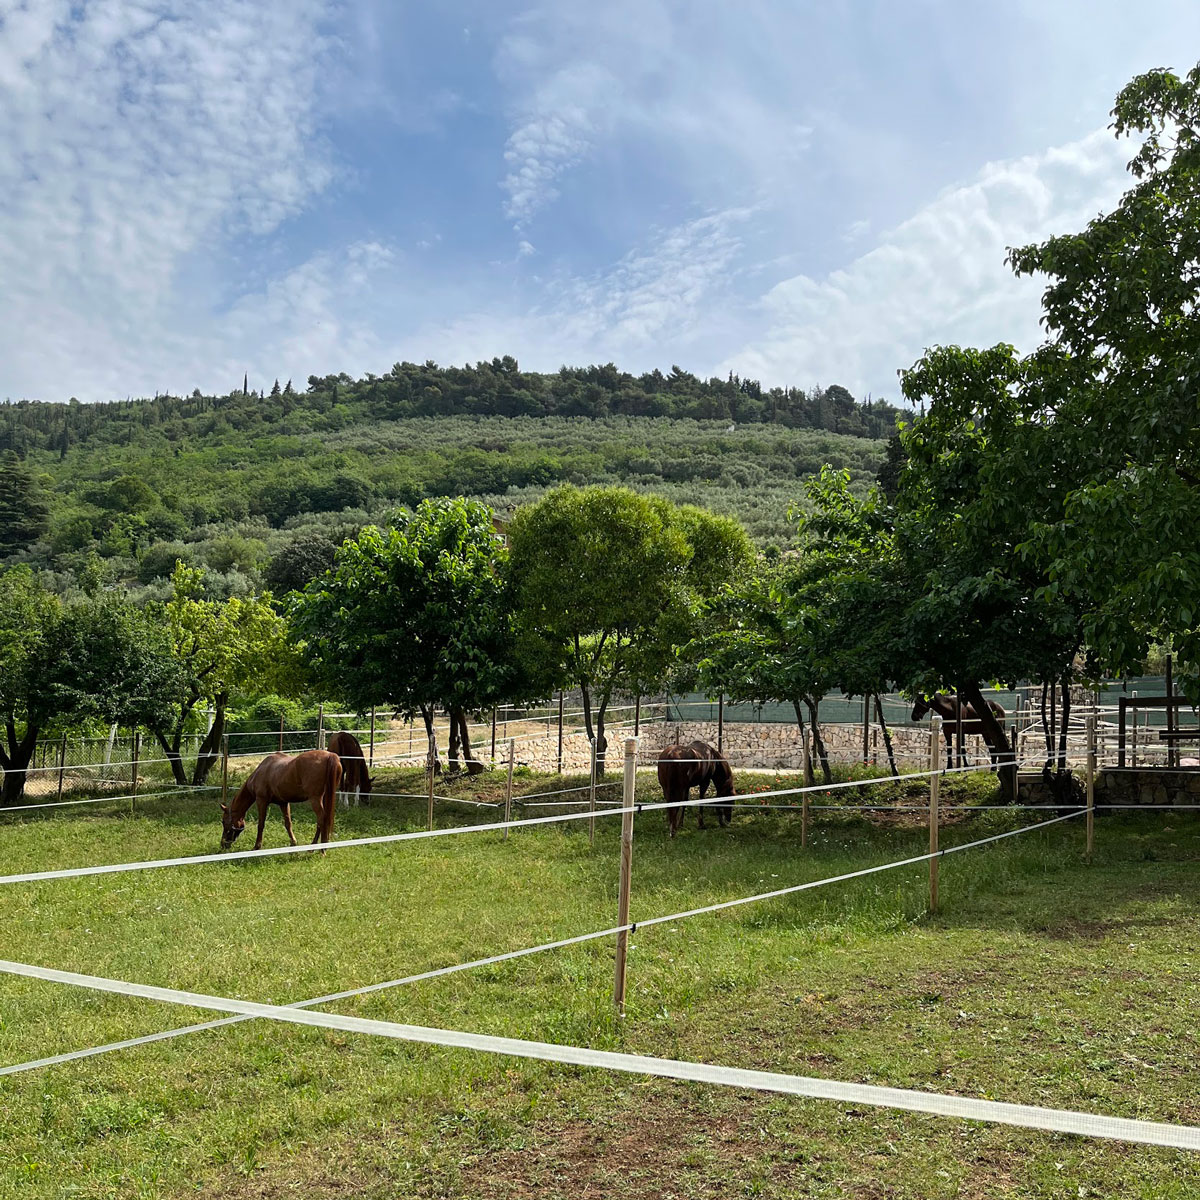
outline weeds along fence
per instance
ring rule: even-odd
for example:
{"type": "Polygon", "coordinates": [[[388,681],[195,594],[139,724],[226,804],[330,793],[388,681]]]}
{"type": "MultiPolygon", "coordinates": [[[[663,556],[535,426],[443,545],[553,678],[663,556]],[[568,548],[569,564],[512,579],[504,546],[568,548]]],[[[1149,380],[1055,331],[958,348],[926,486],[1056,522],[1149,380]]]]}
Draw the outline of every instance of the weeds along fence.
{"type": "MultiPolygon", "coordinates": [[[[769,891],[732,897],[670,914],[635,913],[633,859],[635,817],[670,807],[695,807],[707,802],[693,799],[678,805],[638,802],[637,791],[637,740],[625,740],[620,803],[603,813],[578,812],[484,822],[479,824],[343,840],[326,846],[306,845],[0,875],[0,888],[63,879],[185,867],[329,850],[347,854],[357,847],[457,836],[510,833],[531,827],[620,815],[621,831],[617,861],[617,919],[614,925],[284,1005],[274,1005],[0,960],[0,972],[53,984],[221,1012],[217,1019],[2,1067],[0,1076],[40,1068],[252,1019],[264,1019],[546,1061],[814,1097],[845,1104],[863,1104],[1190,1149],[1200,1149],[1200,1129],[982,1099],[639,1056],[386,1022],[312,1010],[328,1003],[600,940],[613,943],[613,1004],[624,1015],[630,940],[637,932],[885,873],[923,868],[929,875],[929,911],[939,911],[940,871],[949,855],[980,851],[1003,840],[1031,835],[1082,817],[1086,823],[1086,854],[1092,854],[1096,717],[1093,712],[1087,722],[1087,804],[1017,828],[949,845],[941,841],[940,782],[947,776],[970,768],[945,768],[938,720],[931,726],[929,770],[917,773],[928,781],[929,852],[866,866],[839,875],[785,882],[769,891]]],[[[831,788],[779,788],[769,798],[800,803],[807,824],[813,797],[831,788]]],[[[862,780],[844,786],[863,787],[862,780]]]]}

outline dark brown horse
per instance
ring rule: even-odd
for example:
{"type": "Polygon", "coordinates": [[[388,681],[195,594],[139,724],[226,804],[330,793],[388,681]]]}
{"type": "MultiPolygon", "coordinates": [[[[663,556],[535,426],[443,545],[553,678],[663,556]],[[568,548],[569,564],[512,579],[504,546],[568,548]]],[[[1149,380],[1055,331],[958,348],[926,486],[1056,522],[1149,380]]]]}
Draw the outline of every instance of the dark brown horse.
{"type": "MultiPolygon", "coordinates": [[[[734,796],[733,774],[729,763],[721,751],[699,740],[689,743],[670,746],[660,752],[657,765],[658,777],[666,803],[678,806],[687,800],[691,787],[699,787],[699,800],[704,798],[710,786],[714,786],[717,798],[734,796]]],[[[683,807],[666,808],[667,824],[670,837],[674,838],[682,823],[683,807]]],[[[732,804],[714,804],[720,827],[730,825],[732,817],[732,804]]],[[[704,829],[704,805],[697,806],[699,828],[704,829]]]]}
{"type": "Polygon", "coordinates": [[[336,796],[342,777],[342,767],[337,754],[322,750],[310,750],[294,755],[275,753],[268,755],[254,770],[238,791],[231,806],[221,805],[223,820],[222,849],[229,849],[245,828],[245,815],[253,803],[258,805],[258,830],[254,849],[261,849],[267,812],[271,804],[279,805],[290,844],[297,845],[291,824],[290,805],[292,801],[308,801],[317,817],[317,829],[313,842],[331,842],[333,833],[336,796]]]}
{"type": "Polygon", "coordinates": [[[336,731],[328,740],[328,750],[338,756],[342,766],[342,775],[341,790],[347,793],[353,793],[357,796],[370,796],[374,782],[368,773],[366,760],[361,744],[352,733],[345,731],[336,731]]]}
{"type": "MultiPolygon", "coordinates": [[[[912,721],[920,721],[930,710],[943,718],[942,730],[947,749],[947,761],[952,762],[954,758],[954,742],[960,703],[956,696],[940,694],[931,698],[917,697],[911,716],[912,721]]],[[[963,737],[977,735],[987,740],[981,719],[973,706],[967,703],[961,703],[963,737]]],[[[986,701],[990,711],[1002,729],[1007,718],[1006,710],[998,702],[986,701]]],[[[988,742],[992,760],[996,762],[996,752],[988,742]]]]}

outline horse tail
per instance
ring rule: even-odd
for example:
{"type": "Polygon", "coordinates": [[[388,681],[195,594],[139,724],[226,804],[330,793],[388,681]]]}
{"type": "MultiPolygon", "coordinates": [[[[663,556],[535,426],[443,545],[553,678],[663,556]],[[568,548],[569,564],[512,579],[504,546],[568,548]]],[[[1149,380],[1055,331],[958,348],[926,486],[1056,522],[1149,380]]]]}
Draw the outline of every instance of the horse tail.
{"type": "Polygon", "coordinates": [[[341,762],[337,755],[331,754],[327,762],[322,804],[323,808],[322,820],[324,841],[331,842],[332,838],[336,809],[336,796],[341,781],[342,771],[341,762]]]}

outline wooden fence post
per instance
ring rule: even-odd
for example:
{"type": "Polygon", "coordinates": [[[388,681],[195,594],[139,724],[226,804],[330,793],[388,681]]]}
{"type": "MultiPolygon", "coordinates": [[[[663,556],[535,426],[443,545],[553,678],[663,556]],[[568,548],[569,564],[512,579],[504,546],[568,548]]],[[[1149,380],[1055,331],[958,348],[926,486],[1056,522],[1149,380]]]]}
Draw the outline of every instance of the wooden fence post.
{"type": "Polygon", "coordinates": [[[428,829],[432,830],[434,826],[434,786],[436,755],[436,735],[431,734],[429,740],[427,762],[427,788],[428,810],[428,829]]]}
{"type": "Polygon", "coordinates": [[[1096,716],[1094,712],[1088,716],[1087,723],[1086,796],[1087,811],[1086,816],[1086,850],[1088,861],[1091,861],[1094,848],[1094,802],[1096,759],[1096,716]]]}
{"type": "Polygon", "coordinates": [[[942,717],[936,716],[932,720],[931,737],[931,765],[929,819],[929,853],[934,856],[929,859],[929,890],[930,894],[929,907],[931,913],[938,913],[939,904],[939,791],[941,764],[942,734],[942,717]]]}
{"type": "Polygon", "coordinates": [[[57,787],[57,799],[61,800],[63,792],[65,760],[67,739],[67,735],[64,733],[61,738],[60,744],[59,765],[57,787]]]}
{"type": "Polygon", "coordinates": [[[319,706],[318,717],[318,723],[316,749],[324,749],[324,720],[323,703],[319,706]]]}
{"type": "Polygon", "coordinates": [[[557,774],[561,775],[563,770],[563,729],[564,703],[563,692],[560,688],[558,696],[558,732],[557,755],[557,774]]]}
{"type": "Polygon", "coordinates": [[[368,766],[373,768],[373,761],[375,740],[376,718],[376,706],[371,706],[370,722],[369,745],[369,755],[368,766]]]}
{"type": "Polygon", "coordinates": [[[597,759],[597,742],[594,736],[590,740],[590,749],[589,806],[589,844],[594,845],[595,830],[597,759]]]}
{"type": "Polygon", "coordinates": [[[135,727],[133,737],[133,745],[131,769],[131,815],[135,810],[138,781],[138,765],[140,746],[140,730],[135,727]]]}
{"type": "Polygon", "coordinates": [[[515,757],[515,738],[509,738],[508,745],[507,776],[504,813],[505,828],[504,833],[504,840],[508,840],[510,831],[508,825],[511,820],[513,793],[513,776],[515,757]]]}
{"type": "Polygon", "coordinates": [[[635,800],[636,796],[636,761],[638,738],[629,738],[625,742],[619,893],[618,898],[618,927],[615,962],[614,1001],[620,1015],[625,1015],[626,976],[629,930],[625,928],[629,923],[629,908],[631,881],[635,800]]]}
{"type": "Polygon", "coordinates": [[[723,750],[724,709],[723,691],[718,698],[718,751],[723,750]]]}
{"type": "Polygon", "coordinates": [[[285,714],[281,711],[278,738],[278,752],[282,752],[284,748],[285,714]]]}
{"type": "Polygon", "coordinates": [[[222,740],[222,805],[228,805],[228,780],[229,758],[229,742],[228,735],[224,734],[222,740]]]}

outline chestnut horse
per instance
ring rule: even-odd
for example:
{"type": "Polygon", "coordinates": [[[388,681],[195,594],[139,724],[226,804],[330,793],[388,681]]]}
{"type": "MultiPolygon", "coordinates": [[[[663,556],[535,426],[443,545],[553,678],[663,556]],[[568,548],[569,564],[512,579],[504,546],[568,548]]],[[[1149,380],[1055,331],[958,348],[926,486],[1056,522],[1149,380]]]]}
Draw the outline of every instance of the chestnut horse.
{"type": "Polygon", "coordinates": [[[258,830],[254,849],[261,849],[267,812],[271,804],[279,805],[290,844],[297,845],[291,823],[290,802],[308,800],[317,818],[317,829],[313,842],[331,842],[334,824],[336,795],[342,778],[342,767],[337,754],[321,750],[310,750],[294,755],[273,752],[259,764],[240,788],[231,806],[221,805],[223,820],[222,849],[229,849],[245,827],[245,815],[253,803],[258,805],[258,830]]]}
{"type": "MultiPolygon", "coordinates": [[[[911,716],[912,721],[920,721],[928,712],[932,711],[943,718],[942,730],[947,749],[947,763],[954,760],[954,741],[960,702],[954,696],[939,694],[931,698],[917,697],[911,716]]],[[[978,735],[987,741],[981,721],[973,706],[967,703],[961,703],[963,737],[978,735]]],[[[1006,710],[997,702],[985,701],[1002,730],[1007,718],[1006,710]]],[[[996,762],[996,751],[988,743],[992,761],[996,762]]]]}
{"type": "MultiPolygon", "coordinates": [[[[660,752],[657,765],[658,777],[665,801],[676,806],[665,809],[670,838],[674,838],[682,823],[684,809],[678,806],[687,800],[690,788],[699,786],[699,800],[704,798],[710,786],[714,786],[718,798],[734,796],[734,784],[731,766],[721,751],[704,742],[698,740],[687,744],[678,744],[667,747],[660,752]]],[[[732,804],[714,804],[720,827],[730,825],[732,817],[732,804]]],[[[699,805],[697,811],[699,828],[704,829],[704,805],[699,805]]]]}
{"type": "Polygon", "coordinates": [[[352,733],[345,731],[337,731],[329,737],[327,749],[338,756],[343,770],[341,790],[347,793],[353,793],[358,797],[371,795],[373,780],[368,774],[366,761],[361,744],[352,733]]]}

